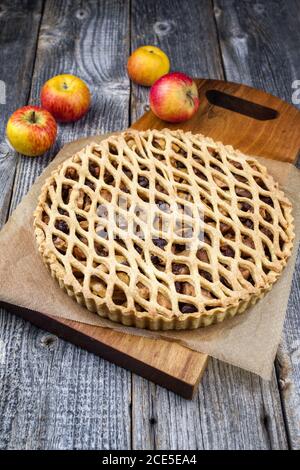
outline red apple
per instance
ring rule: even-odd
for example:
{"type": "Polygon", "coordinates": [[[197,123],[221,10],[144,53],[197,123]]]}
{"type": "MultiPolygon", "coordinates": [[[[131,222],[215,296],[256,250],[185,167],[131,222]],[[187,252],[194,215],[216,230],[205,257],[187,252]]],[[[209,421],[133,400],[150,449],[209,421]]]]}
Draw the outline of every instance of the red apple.
{"type": "Polygon", "coordinates": [[[14,112],[9,119],[7,124],[6,133],[9,141],[16,151],[27,156],[37,156],[43,154],[52,146],[55,141],[57,130],[57,125],[55,120],[51,114],[48,111],[36,106],[25,106],[14,112]]]}
{"type": "Polygon", "coordinates": [[[41,92],[41,104],[46,109],[60,122],[71,122],[76,121],[85,115],[90,107],[91,97],[89,89],[85,82],[76,76],[68,74],[62,74],[49,79],[44,85],[41,92]]]}
{"type": "Polygon", "coordinates": [[[191,77],[179,72],[173,72],[165,75],[154,83],[150,90],[150,105],[151,109],[156,116],[163,120],[174,123],[186,121],[194,115],[198,109],[199,105],[199,100],[197,86],[191,77]]]}

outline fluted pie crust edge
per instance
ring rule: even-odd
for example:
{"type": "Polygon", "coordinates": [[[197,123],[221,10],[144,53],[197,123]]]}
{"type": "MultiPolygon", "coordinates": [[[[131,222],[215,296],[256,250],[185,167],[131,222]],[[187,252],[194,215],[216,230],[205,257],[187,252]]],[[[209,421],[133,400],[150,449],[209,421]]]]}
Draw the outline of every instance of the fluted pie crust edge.
{"type": "MultiPolygon", "coordinates": [[[[66,293],[91,312],[95,312],[100,316],[125,325],[154,330],[175,330],[194,329],[218,323],[245,311],[249,306],[253,305],[267,293],[280,275],[291,253],[294,238],[292,208],[290,203],[266,169],[252,157],[245,156],[240,152],[204,136],[166,129],[162,131],[148,131],[142,132],[130,130],[118,135],[112,136],[98,144],[92,144],[76,154],[83,162],[88,152],[96,149],[103,153],[109,153],[107,142],[112,142],[114,146],[121,140],[124,147],[127,138],[137,142],[137,149],[143,139],[143,146],[148,141],[170,139],[178,145],[182,144],[185,150],[190,145],[197,145],[201,156],[205,159],[207,149],[211,149],[223,159],[221,163],[216,162],[226,173],[227,169],[223,162],[228,159],[247,167],[253,165],[259,173],[266,187],[270,188],[268,196],[273,201],[279,201],[286,224],[280,228],[284,230],[285,238],[280,254],[275,254],[276,260],[273,267],[269,271],[255,286],[250,286],[240,291],[235,295],[229,296],[228,300],[224,298],[220,305],[208,311],[204,309],[189,313],[164,315],[159,310],[139,311],[134,308],[124,308],[117,305],[107,304],[84,285],[80,285],[73,276],[66,272],[65,268],[51,242],[47,230],[47,225],[43,219],[49,193],[49,188],[62,173],[74,156],[62,163],[51,175],[46,181],[42,189],[34,215],[34,226],[37,245],[43,261],[50,271],[52,276],[66,293]],[[203,145],[205,150],[201,150],[203,145]]],[[[197,304],[198,297],[187,295],[188,301],[197,304]]],[[[128,150],[133,154],[138,149],[128,150]]],[[[69,220],[63,213],[62,219],[69,220]]],[[[245,227],[246,231],[249,235],[249,227],[245,227]]],[[[255,221],[256,214],[251,217],[255,221]]],[[[183,168],[179,168],[179,175],[183,168]]],[[[241,195],[241,200],[246,199],[241,195]]],[[[269,211],[273,213],[271,209],[267,207],[269,211]]],[[[223,240],[223,232],[220,236],[223,240]]],[[[183,258],[179,259],[183,263],[183,258]]]]}

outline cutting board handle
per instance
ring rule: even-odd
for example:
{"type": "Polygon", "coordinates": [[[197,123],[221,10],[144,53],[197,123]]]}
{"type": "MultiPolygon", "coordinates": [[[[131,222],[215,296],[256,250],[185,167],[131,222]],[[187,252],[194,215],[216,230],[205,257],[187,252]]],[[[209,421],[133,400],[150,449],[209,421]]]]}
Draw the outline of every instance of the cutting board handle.
{"type": "Polygon", "coordinates": [[[137,121],[132,127],[140,130],[153,129],[162,129],[166,127],[173,129],[181,129],[207,135],[218,141],[231,145],[247,154],[260,156],[294,163],[297,158],[300,147],[300,112],[297,108],[274,96],[263,91],[241,84],[209,79],[195,79],[198,88],[200,103],[199,109],[193,118],[185,122],[177,124],[168,123],[159,119],[150,111],[137,121]]]}
{"type": "Polygon", "coordinates": [[[257,120],[262,121],[270,120],[278,118],[279,112],[272,108],[232,95],[216,89],[210,89],[206,91],[205,95],[209,103],[216,106],[250,117],[257,120]]]}

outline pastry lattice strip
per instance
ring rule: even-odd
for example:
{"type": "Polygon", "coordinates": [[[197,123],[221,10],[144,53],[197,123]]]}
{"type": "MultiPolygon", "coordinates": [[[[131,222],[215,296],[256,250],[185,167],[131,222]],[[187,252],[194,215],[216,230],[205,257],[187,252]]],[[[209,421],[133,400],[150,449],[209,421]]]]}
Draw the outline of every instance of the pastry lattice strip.
{"type": "Polygon", "coordinates": [[[291,206],[274,181],[257,161],[205,137],[189,133],[151,130],[144,132],[130,131],[109,138],[99,144],[90,145],[63,163],[47,182],[40,200],[40,212],[36,212],[36,226],[41,229],[48,252],[54,255],[64,274],[66,284],[70,285],[109,310],[120,309],[124,312],[137,311],[167,317],[180,317],[187,314],[208,314],[220,311],[272,283],[285,264],[293,235],[291,221],[291,206]]]}

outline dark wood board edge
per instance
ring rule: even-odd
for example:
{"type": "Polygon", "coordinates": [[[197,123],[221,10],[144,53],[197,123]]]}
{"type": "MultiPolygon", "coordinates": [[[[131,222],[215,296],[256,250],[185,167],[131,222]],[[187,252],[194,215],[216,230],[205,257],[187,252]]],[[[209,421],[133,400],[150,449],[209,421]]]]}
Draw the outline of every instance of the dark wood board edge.
{"type": "Polygon", "coordinates": [[[77,330],[58,318],[51,316],[29,309],[0,301],[0,307],[5,309],[40,328],[45,329],[49,332],[61,338],[103,358],[117,365],[133,372],[165,388],[174,392],[187,399],[192,399],[203,374],[206,368],[208,355],[202,368],[202,372],[194,383],[190,383],[164,372],[117,349],[91,337],[77,330]]]}

